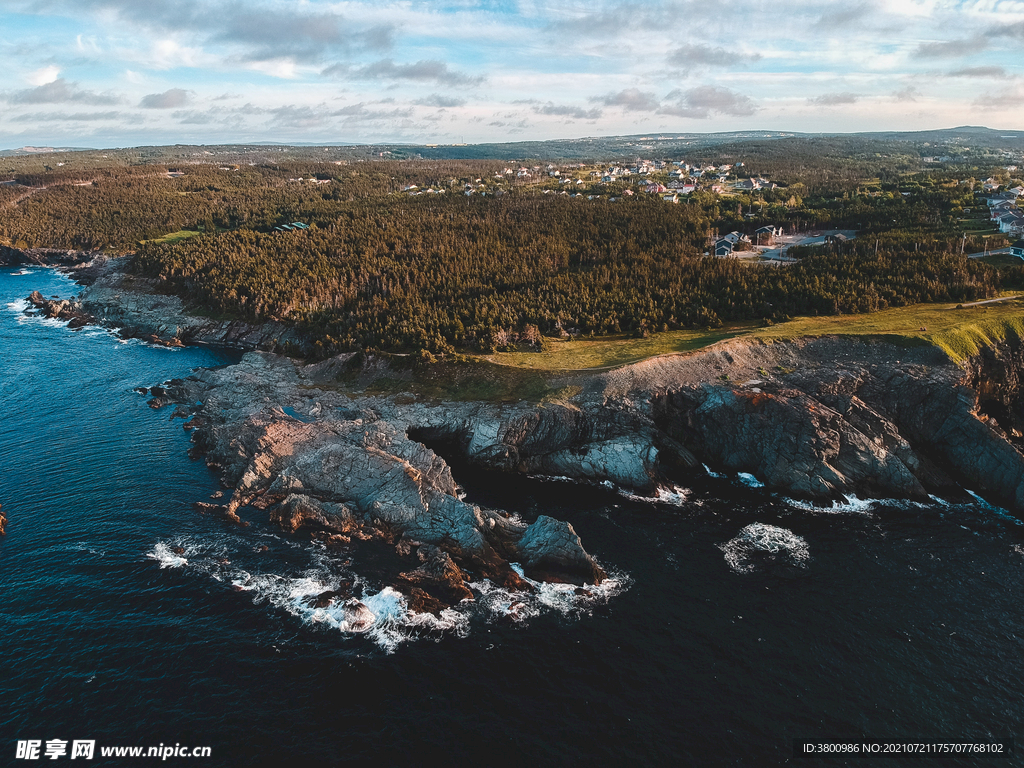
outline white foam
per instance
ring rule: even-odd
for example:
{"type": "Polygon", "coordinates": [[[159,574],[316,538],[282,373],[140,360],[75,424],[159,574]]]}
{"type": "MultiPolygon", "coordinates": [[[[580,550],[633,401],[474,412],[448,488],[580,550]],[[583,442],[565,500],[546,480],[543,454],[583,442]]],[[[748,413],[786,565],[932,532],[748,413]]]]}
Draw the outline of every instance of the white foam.
{"type": "Polygon", "coordinates": [[[787,529],[757,522],[743,528],[735,538],[718,545],[719,549],[723,551],[727,564],[735,573],[749,573],[757,570],[760,563],[765,561],[782,563],[803,568],[809,559],[809,550],[806,540],[787,529]]]}
{"type": "Polygon", "coordinates": [[[174,554],[169,546],[162,542],[158,542],[150,553],[146,554],[148,558],[158,561],[161,569],[170,568],[178,568],[188,564],[188,560],[181,556],[174,554]]]}
{"type": "MultiPolygon", "coordinates": [[[[793,507],[807,512],[823,514],[869,514],[876,503],[895,503],[900,500],[861,499],[853,494],[843,495],[843,501],[832,500],[828,506],[820,506],[809,502],[783,497],[783,501],[793,507]]],[[[919,503],[913,502],[919,506],[924,506],[919,503]]]]}
{"type": "Polygon", "coordinates": [[[20,299],[6,304],[7,309],[19,314],[25,311],[30,306],[28,301],[24,299],[20,299]]]}
{"type": "Polygon", "coordinates": [[[737,478],[740,483],[751,488],[763,488],[765,483],[759,481],[753,474],[741,472],[737,474],[737,478]]]}
{"type": "Polygon", "coordinates": [[[656,490],[654,496],[644,496],[633,493],[623,489],[617,489],[618,493],[622,496],[630,500],[650,503],[655,502],[667,504],[675,506],[682,506],[687,503],[691,490],[683,487],[673,485],[671,486],[659,486],[656,490]]]}
{"type": "Polygon", "coordinates": [[[598,585],[587,584],[582,590],[573,585],[534,581],[525,575],[521,566],[513,562],[512,568],[534,588],[533,592],[511,591],[484,580],[467,584],[477,594],[476,605],[491,621],[501,619],[521,623],[547,612],[554,611],[565,616],[578,617],[590,614],[594,606],[604,603],[628,589],[630,579],[624,574],[612,573],[598,585]]]}
{"type": "Polygon", "coordinates": [[[990,503],[985,500],[978,494],[968,489],[965,489],[977,502],[982,508],[1016,525],[1024,525],[1024,521],[1022,521],[1017,517],[1006,509],[990,503]]]}
{"type": "Polygon", "coordinates": [[[993,504],[987,501],[975,492],[969,489],[964,489],[967,493],[977,501],[979,505],[986,509],[1000,513],[1000,514],[1009,515],[1008,510],[993,504]]]}
{"type": "Polygon", "coordinates": [[[717,479],[724,479],[725,475],[715,472],[709,468],[706,464],[702,464],[708,476],[717,479]]]}
{"type": "MultiPolygon", "coordinates": [[[[231,563],[232,552],[238,552],[240,559],[253,556],[251,538],[233,535],[213,542],[183,537],[169,543],[159,542],[148,556],[160,562],[162,568],[184,566],[238,592],[246,593],[255,605],[265,605],[285,611],[305,624],[333,629],[345,636],[360,636],[372,642],[387,653],[394,653],[402,644],[421,639],[439,640],[446,635],[468,637],[473,617],[483,617],[487,622],[503,618],[521,622],[545,612],[553,612],[575,617],[588,614],[593,606],[607,601],[627,588],[628,577],[614,573],[598,586],[588,585],[580,595],[573,585],[543,583],[526,579],[536,590],[531,593],[511,592],[484,580],[468,584],[475,596],[437,614],[411,612],[404,595],[391,587],[373,588],[344,566],[319,542],[302,543],[274,536],[276,547],[286,547],[309,554],[311,567],[296,576],[251,572],[231,563]],[[353,599],[336,599],[331,605],[315,608],[315,598],[324,592],[339,590],[341,582],[352,583],[353,599]],[[175,556],[171,546],[183,548],[184,556],[175,556]]],[[[520,575],[523,568],[513,565],[520,575]]]]}

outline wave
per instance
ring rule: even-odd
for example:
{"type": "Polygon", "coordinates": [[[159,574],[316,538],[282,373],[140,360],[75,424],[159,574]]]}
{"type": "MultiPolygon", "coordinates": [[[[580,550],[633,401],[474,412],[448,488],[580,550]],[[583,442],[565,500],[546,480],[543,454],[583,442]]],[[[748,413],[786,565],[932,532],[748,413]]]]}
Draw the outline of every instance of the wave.
{"type": "Polygon", "coordinates": [[[148,558],[158,561],[161,569],[170,568],[179,568],[188,564],[188,560],[172,551],[171,547],[162,542],[158,542],[154,547],[153,551],[146,554],[148,558]]]}
{"type": "Polygon", "coordinates": [[[590,614],[595,606],[606,603],[612,598],[627,590],[631,580],[624,573],[610,572],[608,577],[598,585],[588,584],[581,588],[574,585],[535,581],[526,576],[520,564],[512,563],[512,569],[535,589],[532,593],[511,591],[486,580],[471,582],[466,585],[476,594],[476,609],[490,620],[504,620],[521,623],[547,612],[556,612],[564,616],[577,618],[590,614]]]}
{"type": "Polygon", "coordinates": [[[737,479],[741,484],[751,488],[763,488],[765,484],[759,480],[753,475],[749,473],[739,472],[737,475],[737,479]]]}
{"type": "Polygon", "coordinates": [[[772,565],[805,568],[810,556],[806,540],[787,529],[762,523],[756,522],[743,528],[736,537],[717,546],[724,554],[726,562],[735,573],[750,573],[772,565]]]}
{"type": "Polygon", "coordinates": [[[653,496],[646,496],[635,494],[625,489],[618,488],[606,480],[607,486],[616,490],[619,495],[632,501],[651,503],[661,503],[676,506],[682,506],[686,504],[691,493],[690,489],[679,486],[659,486],[653,496]]]}
{"type": "MultiPolygon", "coordinates": [[[[828,506],[822,506],[807,501],[797,500],[785,497],[781,500],[790,506],[807,512],[823,514],[869,514],[874,506],[881,503],[890,503],[894,500],[870,499],[861,499],[853,494],[843,495],[843,501],[832,500],[828,506]]],[[[919,504],[917,501],[912,503],[919,504]]]]}
{"type": "MultiPolygon", "coordinates": [[[[168,542],[158,542],[147,556],[159,562],[161,568],[186,568],[209,577],[236,592],[247,593],[254,604],[273,607],[299,619],[305,626],[331,628],[348,637],[362,636],[390,655],[404,643],[427,638],[438,640],[450,634],[463,639],[470,634],[472,620],[523,622],[547,612],[577,617],[589,614],[594,606],[606,602],[626,589],[629,580],[624,574],[613,574],[600,585],[578,588],[572,585],[537,582],[523,576],[536,590],[531,593],[511,592],[484,579],[467,584],[475,596],[435,614],[410,611],[405,596],[390,586],[374,587],[315,543],[304,544],[276,537],[277,544],[304,551],[312,565],[300,574],[255,573],[232,564],[231,559],[252,557],[253,541],[240,537],[207,542],[185,537],[168,542]]],[[[522,567],[512,566],[522,576],[522,567]]]]}

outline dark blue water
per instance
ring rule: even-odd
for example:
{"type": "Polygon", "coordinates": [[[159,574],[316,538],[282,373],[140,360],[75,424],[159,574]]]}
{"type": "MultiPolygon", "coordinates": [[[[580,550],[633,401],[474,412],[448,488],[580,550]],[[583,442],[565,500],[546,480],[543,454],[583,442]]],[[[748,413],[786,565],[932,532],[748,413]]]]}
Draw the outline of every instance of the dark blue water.
{"type": "MultiPolygon", "coordinates": [[[[0,673],[0,764],[13,764],[17,739],[95,739],[99,745],[189,744],[213,747],[209,765],[779,765],[790,760],[793,738],[979,740],[1022,734],[1024,675],[1024,526],[986,504],[860,505],[827,513],[798,507],[730,480],[704,481],[674,503],[648,504],[596,488],[505,479],[455,468],[472,501],[515,511],[528,521],[541,512],[571,520],[586,545],[618,578],[618,587],[575,603],[554,592],[531,601],[527,619],[513,622],[484,598],[444,628],[395,624],[383,634],[349,635],[301,608],[300,596],[351,570],[304,537],[283,535],[255,516],[245,531],[193,512],[190,505],[218,490],[217,478],[187,457],[188,435],[166,409],[153,412],[133,389],[231,360],[228,354],[202,349],[167,350],[21,315],[18,301],[34,290],[66,296],[75,286],[47,269],[20,276],[0,271],[0,501],[11,522],[0,542],[2,669],[0,673]],[[764,542],[781,547],[772,557],[735,539],[754,523],[764,542]]],[[[380,585],[361,585],[386,613],[380,585]]]]}

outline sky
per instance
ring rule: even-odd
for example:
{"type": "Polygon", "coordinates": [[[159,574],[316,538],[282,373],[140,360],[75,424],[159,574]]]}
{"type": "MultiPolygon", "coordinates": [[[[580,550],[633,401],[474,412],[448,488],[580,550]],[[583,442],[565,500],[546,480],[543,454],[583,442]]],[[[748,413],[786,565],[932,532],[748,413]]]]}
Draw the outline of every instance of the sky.
{"type": "Polygon", "coordinates": [[[600,0],[401,0],[326,2],[301,0],[0,0],[0,149],[26,145],[101,147],[252,142],[471,143],[674,132],[711,132],[756,129],[813,132],[935,129],[965,125],[1024,130],[1024,0],[848,0],[833,2],[736,0],[624,2],[600,0]]]}

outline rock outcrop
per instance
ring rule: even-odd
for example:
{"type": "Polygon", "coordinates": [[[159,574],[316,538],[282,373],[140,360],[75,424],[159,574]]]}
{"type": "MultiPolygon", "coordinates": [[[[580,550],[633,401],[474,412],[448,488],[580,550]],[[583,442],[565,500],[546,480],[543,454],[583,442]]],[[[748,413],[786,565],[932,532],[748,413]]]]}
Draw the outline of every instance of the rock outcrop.
{"type": "Polygon", "coordinates": [[[122,338],[137,338],[175,345],[188,344],[213,344],[250,349],[274,350],[286,344],[297,350],[307,349],[307,341],[292,328],[276,321],[254,324],[233,320],[225,320],[199,316],[188,312],[179,297],[159,292],[160,282],[128,274],[121,263],[110,262],[99,266],[80,298],[83,310],[95,316],[102,324],[118,328],[122,338]]]}
{"type": "MultiPolygon", "coordinates": [[[[253,352],[229,368],[199,371],[187,380],[174,380],[148,390],[157,408],[171,402],[181,403],[174,415],[189,418],[195,448],[234,490],[225,505],[203,504],[204,509],[241,522],[245,508],[267,510],[268,519],[290,532],[308,530],[328,545],[343,546],[368,541],[397,542],[396,550],[404,562],[420,561],[391,575],[391,584],[406,595],[410,605],[434,613],[473,596],[465,581],[484,578],[513,591],[533,588],[511,565],[521,561],[529,577],[594,584],[606,577],[570,527],[548,518],[529,526],[501,512],[466,503],[447,463],[430,448],[409,436],[414,423],[451,423],[457,433],[472,429],[489,409],[484,403],[458,409],[455,421],[452,405],[400,405],[386,398],[367,398],[356,403],[341,393],[312,387],[304,374],[309,373],[282,356],[253,352]]],[[[525,420],[519,408],[513,432],[526,444],[525,420]]],[[[526,451],[539,451],[537,440],[526,451]]]]}
{"type": "MultiPolygon", "coordinates": [[[[980,391],[967,385],[987,378],[974,364],[962,369],[950,362],[939,350],[925,347],[909,349],[883,343],[838,339],[819,339],[771,345],[748,345],[743,353],[763,374],[741,386],[705,382],[666,387],[652,398],[653,415],[660,428],[705,463],[723,470],[751,473],[773,489],[808,498],[828,498],[844,492],[916,499],[963,484],[1004,506],[1024,512],[1024,457],[992,419],[981,413],[980,391]],[[784,358],[789,365],[772,364],[773,371],[766,376],[769,359],[784,358]]],[[[736,363],[736,375],[760,375],[736,363]]],[[[1015,402],[1005,389],[998,390],[1005,401],[1015,402]]]]}

